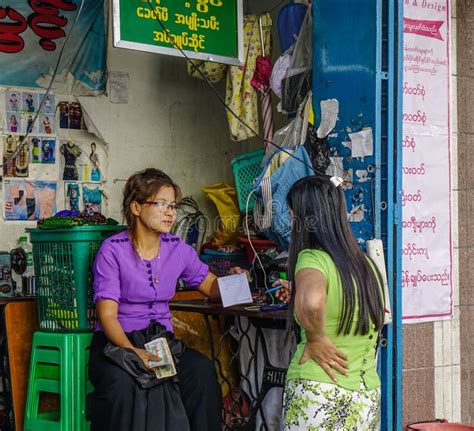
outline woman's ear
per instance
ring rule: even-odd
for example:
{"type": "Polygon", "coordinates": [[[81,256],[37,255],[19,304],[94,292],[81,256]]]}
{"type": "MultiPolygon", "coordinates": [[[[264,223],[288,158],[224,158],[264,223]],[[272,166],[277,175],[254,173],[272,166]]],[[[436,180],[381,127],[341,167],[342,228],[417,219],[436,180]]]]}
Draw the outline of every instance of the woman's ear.
{"type": "Polygon", "coordinates": [[[130,208],[133,215],[135,216],[139,216],[140,214],[140,204],[136,201],[132,201],[130,204],[130,208]]]}

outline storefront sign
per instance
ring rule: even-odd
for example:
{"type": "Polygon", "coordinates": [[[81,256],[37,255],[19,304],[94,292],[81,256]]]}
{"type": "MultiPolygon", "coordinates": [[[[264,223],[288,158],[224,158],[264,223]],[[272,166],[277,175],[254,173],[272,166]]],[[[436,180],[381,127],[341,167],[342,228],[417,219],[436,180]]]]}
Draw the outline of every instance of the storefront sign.
{"type": "MultiPolygon", "coordinates": [[[[0,64],[9,66],[0,68],[0,86],[47,87],[67,35],[79,11],[81,0],[3,0],[0,5],[0,64]]],[[[106,77],[106,38],[104,0],[85,0],[82,9],[65,50],[56,76],[54,90],[66,94],[70,92],[76,95],[96,95],[105,91],[106,77]]]]}
{"type": "Polygon", "coordinates": [[[452,313],[452,265],[450,157],[450,54],[449,1],[405,0],[404,5],[403,122],[403,153],[402,224],[403,237],[402,256],[403,319],[405,323],[423,320],[436,320],[450,317],[452,313]]]}
{"type": "Polygon", "coordinates": [[[182,56],[181,49],[191,58],[230,64],[239,65],[243,63],[243,25],[242,0],[114,0],[114,46],[119,47],[177,56],[182,56]]]}

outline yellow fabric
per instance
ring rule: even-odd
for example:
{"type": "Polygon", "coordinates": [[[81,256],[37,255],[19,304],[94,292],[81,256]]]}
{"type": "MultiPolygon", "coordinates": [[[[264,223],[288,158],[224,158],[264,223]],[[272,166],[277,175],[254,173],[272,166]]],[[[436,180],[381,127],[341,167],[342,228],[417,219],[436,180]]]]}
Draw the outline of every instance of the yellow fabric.
{"type": "Polygon", "coordinates": [[[312,103],[311,102],[308,118],[308,123],[314,126],[314,112],[312,103]]]}
{"type": "Polygon", "coordinates": [[[223,183],[218,183],[202,189],[206,197],[213,201],[217,208],[219,215],[219,225],[216,231],[213,243],[219,245],[227,244],[235,242],[239,234],[238,230],[240,223],[240,212],[237,201],[236,188],[223,183]]]}
{"type": "MultiPolygon", "coordinates": [[[[255,71],[257,57],[262,54],[261,48],[259,24],[259,15],[247,15],[244,21],[244,66],[230,66],[227,76],[226,104],[255,131],[258,132],[259,125],[257,99],[257,90],[250,85],[255,71]]],[[[235,141],[243,141],[256,135],[232,115],[228,110],[227,115],[231,139],[235,141]]],[[[271,29],[272,23],[269,13],[262,16],[262,24],[265,53],[267,56],[271,56],[271,29]]]]}
{"type": "Polygon", "coordinates": [[[222,80],[226,76],[228,65],[208,61],[196,60],[191,60],[195,67],[193,67],[188,61],[188,74],[193,77],[200,79],[203,79],[201,75],[195,68],[196,67],[200,70],[207,79],[212,83],[216,83],[222,80]]]}

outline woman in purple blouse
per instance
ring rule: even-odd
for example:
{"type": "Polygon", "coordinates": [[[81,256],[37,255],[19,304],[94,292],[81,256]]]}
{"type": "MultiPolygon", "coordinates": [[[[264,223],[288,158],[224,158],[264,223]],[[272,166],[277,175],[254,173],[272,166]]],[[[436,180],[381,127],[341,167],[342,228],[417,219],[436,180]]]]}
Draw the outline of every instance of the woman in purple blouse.
{"type": "Polygon", "coordinates": [[[93,338],[89,368],[90,378],[95,388],[91,398],[91,431],[139,431],[139,422],[142,430],[192,430],[201,431],[221,429],[221,416],[222,400],[213,362],[198,352],[188,348],[181,354],[177,367],[179,382],[179,395],[182,406],[163,395],[161,385],[148,389],[144,400],[137,401],[137,382],[125,369],[110,361],[104,354],[104,349],[108,344],[133,351],[150,371],[149,360],[158,360],[146,351],[133,345],[130,334],[134,331],[145,330],[153,320],[160,323],[169,331],[173,332],[169,303],[176,291],[177,280],[182,279],[188,287],[195,288],[207,297],[218,299],[220,295],[216,277],[205,264],[200,261],[194,249],[169,232],[176,218],[176,207],[180,194],[178,186],[160,170],[150,168],[135,174],[128,179],[124,190],[122,211],[129,229],[104,241],[97,255],[94,265],[94,297],[99,321],[93,338]]]}

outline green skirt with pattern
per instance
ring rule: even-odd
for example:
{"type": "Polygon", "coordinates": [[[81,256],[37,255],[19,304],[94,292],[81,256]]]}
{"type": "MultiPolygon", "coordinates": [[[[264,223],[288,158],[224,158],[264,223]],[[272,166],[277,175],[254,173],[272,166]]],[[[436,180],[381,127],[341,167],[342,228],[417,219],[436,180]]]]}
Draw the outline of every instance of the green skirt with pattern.
{"type": "Polygon", "coordinates": [[[342,388],[334,384],[323,383],[307,380],[288,380],[285,387],[283,409],[285,431],[305,430],[310,431],[376,431],[380,429],[380,400],[381,396],[380,387],[369,391],[364,388],[359,391],[353,391],[342,388]]]}

